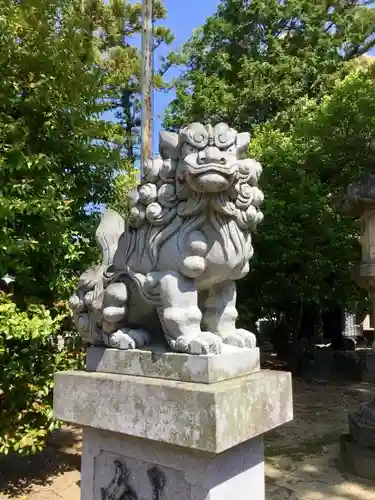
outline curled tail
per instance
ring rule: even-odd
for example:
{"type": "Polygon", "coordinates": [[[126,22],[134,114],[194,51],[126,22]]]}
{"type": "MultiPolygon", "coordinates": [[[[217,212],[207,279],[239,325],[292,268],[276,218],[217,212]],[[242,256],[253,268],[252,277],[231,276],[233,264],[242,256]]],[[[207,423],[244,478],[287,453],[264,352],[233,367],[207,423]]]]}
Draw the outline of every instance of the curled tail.
{"type": "Polygon", "coordinates": [[[96,232],[96,240],[100,248],[102,255],[102,264],[104,271],[113,264],[115,254],[118,249],[119,241],[125,230],[125,220],[115,211],[109,208],[103,215],[96,232]]]}

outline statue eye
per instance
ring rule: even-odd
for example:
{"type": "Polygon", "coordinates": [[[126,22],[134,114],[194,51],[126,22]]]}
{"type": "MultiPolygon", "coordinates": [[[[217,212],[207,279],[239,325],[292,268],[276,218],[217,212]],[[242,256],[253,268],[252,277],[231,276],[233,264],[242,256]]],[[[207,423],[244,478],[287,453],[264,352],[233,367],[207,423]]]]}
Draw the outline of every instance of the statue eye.
{"type": "Polygon", "coordinates": [[[197,149],[192,146],[188,144],[184,144],[183,147],[182,151],[184,156],[186,156],[192,154],[197,153],[197,149]]]}

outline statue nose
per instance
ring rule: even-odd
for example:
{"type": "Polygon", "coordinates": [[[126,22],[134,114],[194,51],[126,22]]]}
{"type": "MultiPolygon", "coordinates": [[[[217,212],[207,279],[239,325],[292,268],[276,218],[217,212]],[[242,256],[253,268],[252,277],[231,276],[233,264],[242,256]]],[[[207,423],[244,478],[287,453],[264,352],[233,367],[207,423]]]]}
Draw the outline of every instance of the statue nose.
{"type": "Polygon", "coordinates": [[[227,163],[226,158],[224,157],[219,149],[214,147],[208,147],[198,153],[197,164],[202,165],[213,163],[224,165],[227,163]]]}

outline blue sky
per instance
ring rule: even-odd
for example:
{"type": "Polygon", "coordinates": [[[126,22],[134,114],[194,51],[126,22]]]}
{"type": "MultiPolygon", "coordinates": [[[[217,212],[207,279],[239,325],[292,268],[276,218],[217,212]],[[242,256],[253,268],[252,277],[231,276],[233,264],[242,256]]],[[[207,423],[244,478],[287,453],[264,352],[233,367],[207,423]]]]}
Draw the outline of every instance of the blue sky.
{"type": "MultiPolygon", "coordinates": [[[[170,50],[176,49],[188,39],[194,29],[198,27],[204,23],[207,17],[215,12],[221,0],[163,0],[168,12],[167,17],[162,23],[165,26],[169,27],[173,32],[175,36],[175,40],[171,46],[159,48],[155,56],[155,64],[157,67],[158,61],[162,56],[167,54],[170,50]]],[[[174,96],[174,91],[167,92],[169,93],[159,92],[154,92],[154,121],[153,150],[157,153],[158,143],[158,135],[161,128],[162,116],[168,104],[174,96]]],[[[166,75],[168,79],[175,77],[178,71],[172,69],[166,75]]],[[[371,55],[375,55],[375,50],[371,50],[371,55]]]]}
{"type": "MultiPolygon", "coordinates": [[[[158,59],[169,52],[171,48],[176,49],[189,38],[193,30],[203,24],[208,16],[214,13],[219,3],[219,0],[163,0],[168,12],[167,19],[163,21],[163,25],[169,27],[173,32],[176,38],[172,46],[158,50],[155,57],[155,65],[158,59]]],[[[158,136],[161,126],[161,121],[162,115],[166,107],[175,94],[171,91],[167,93],[157,91],[154,95],[154,141],[153,139],[154,150],[157,149],[158,136]]],[[[170,70],[167,75],[168,79],[176,75],[176,71],[170,70]]]]}

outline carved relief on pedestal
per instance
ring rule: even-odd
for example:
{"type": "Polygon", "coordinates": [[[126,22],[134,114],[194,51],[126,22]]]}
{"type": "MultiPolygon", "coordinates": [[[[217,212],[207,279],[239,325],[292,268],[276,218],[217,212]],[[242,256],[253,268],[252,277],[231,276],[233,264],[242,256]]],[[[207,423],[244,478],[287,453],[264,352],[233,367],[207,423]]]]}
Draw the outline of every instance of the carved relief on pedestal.
{"type": "Polygon", "coordinates": [[[163,472],[158,467],[154,466],[147,471],[149,479],[152,485],[153,495],[152,500],[162,500],[163,493],[166,483],[166,478],[163,472]]]}
{"type": "Polygon", "coordinates": [[[126,222],[114,211],[105,212],[97,232],[97,240],[102,252],[102,263],[81,275],[77,292],[70,300],[77,328],[88,343],[124,349],[140,348],[148,344],[161,332],[172,350],[196,354],[220,353],[222,344],[226,343],[240,347],[255,347],[256,341],[253,333],[236,327],[236,281],[248,273],[250,260],[253,254],[251,234],[263,217],[259,209],[264,196],[257,186],[262,169],[259,163],[246,157],[250,134],[237,132],[225,124],[219,124],[214,127],[193,123],[177,133],[162,132],[160,139],[160,157],[149,161],[144,167],[144,176],[139,186],[130,195],[130,219],[126,222]]]}
{"type": "MultiPolygon", "coordinates": [[[[128,469],[123,461],[116,459],[114,462],[115,472],[110,484],[106,487],[101,487],[101,500],[147,500],[139,497],[133,488],[130,484],[130,474],[128,469]]],[[[163,491],[166,484],[166,478],[164,473],[157,467],[155,466],[148,469],[147,474],[152,487],[152,499],[149,500],[163,500],[163,491]]]]}
{"type": "Polygon", "coordinates": [[[124,463],[117,459],[114,463],[115,469],[115,473],[109,485],[105,488],[101,488],[101,494],[102,500],[139,500],[136,493],[129,483],[129,472],[127,468],[124,463]]]}

